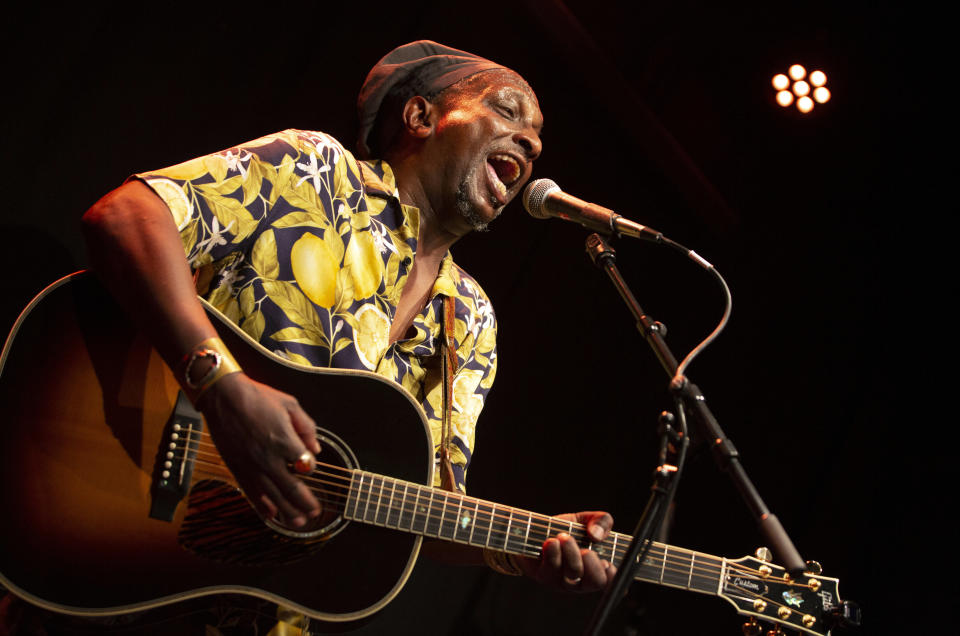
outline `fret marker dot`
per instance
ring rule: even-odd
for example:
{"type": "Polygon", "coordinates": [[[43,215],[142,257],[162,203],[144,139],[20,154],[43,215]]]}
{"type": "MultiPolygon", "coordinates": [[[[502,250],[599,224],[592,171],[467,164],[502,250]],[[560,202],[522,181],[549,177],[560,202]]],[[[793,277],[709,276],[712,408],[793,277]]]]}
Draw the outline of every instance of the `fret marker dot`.
{"type": "Polygon", "coordinates": [[[469,524],[471,520],[469,515],[465,514],[461,519],[460,524],[462,529],[466,529],[469,524]]]}

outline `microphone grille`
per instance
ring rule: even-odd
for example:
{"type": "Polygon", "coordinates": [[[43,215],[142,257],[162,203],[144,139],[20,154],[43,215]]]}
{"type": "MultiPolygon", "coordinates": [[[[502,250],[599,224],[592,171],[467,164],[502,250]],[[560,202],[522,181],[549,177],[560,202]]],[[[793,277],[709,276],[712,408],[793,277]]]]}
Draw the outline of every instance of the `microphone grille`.
{"type": "Polygon", "coordinates": [[[543,205],[547,195],[554,191],[560,191],[559,186],[553,181],[549,179],[539,179],[528,184],[523,193],[523,204],[528,213],[533,217],[543,219],[549,218],[550,215],[544,211],[543,205]]]}

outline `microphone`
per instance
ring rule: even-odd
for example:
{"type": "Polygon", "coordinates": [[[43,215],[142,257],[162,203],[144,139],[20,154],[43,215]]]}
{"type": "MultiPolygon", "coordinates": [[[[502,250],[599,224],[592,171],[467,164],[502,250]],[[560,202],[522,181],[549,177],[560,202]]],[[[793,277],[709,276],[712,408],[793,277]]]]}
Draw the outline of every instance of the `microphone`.
{"type": "Polygon", "coordinates": [[[609,235],[619,234],[662,243],[665,239],[661,233],[648,227],[624,218],[612,210],[584,201],[563,192],[555,182],[549,179],[539,179],[528,184],[523,193],[523,205],[530,215],[539,219],[554,217],[576,222],[589,229],[609,235]]]}

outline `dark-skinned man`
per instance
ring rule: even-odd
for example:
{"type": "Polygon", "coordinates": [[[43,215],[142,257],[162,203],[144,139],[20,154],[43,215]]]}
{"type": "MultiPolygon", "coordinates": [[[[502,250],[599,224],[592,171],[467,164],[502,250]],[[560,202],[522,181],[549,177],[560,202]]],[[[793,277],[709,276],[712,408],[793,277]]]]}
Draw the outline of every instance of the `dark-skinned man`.
{"type": "MultiPolygon", "coordinates": [[[[313,429],[324,413],[305,413],[294,398],[250,379],[234,365],[197,299],[198,292],[272,352],[300,363],[371,370],[396,381],[421,402],[429,418],[438,460],[437,485],[462,491],[478,415],[496,370],[495,321],[490,303],[477,283],[453,263],[448,250],[462,235],[485,228],[523,188],[541,151],[542,116],[534,92],[518,74],[489,60],[423,40],[396,48],[374,67],[361,90],[359,156],[372,159],[359,161],[331,137],[315,132],[287,131],[163,170],[138,175],[94,205],[83,218],[94,269],[147,333],[206,419],[216,445],[251,503],[266,518],[278,517],[297,528],[319,513],[320,504],[289,468],[299,460],[309,465],[319,448],[313,429]],[[449,431],[443,429],[444,385],[431,362],[440,353],[445,310],[455,315],[456,374],[449,431]]],[[[432,545],[426,552],[446,561],[486,564],[503,573],[522,574],[570,592],[597,590],[610,581],[615,568],[564,533],[546,540],[540,560],[517,558],[456,544],[432,545]]],[[[592,539],[602,541],[613,523],[606,512],[585,512],[565,517],[585,524],[592,539]]]]}

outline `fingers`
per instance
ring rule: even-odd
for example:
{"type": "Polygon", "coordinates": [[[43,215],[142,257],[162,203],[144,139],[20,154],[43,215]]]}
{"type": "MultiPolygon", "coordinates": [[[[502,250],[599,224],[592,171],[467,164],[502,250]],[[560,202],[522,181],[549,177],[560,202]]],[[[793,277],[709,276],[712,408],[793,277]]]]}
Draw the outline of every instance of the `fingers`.
{"type": "Polygon", "coordinates": [[[580,549],[575,540],[569,535],[561,532],[557,537],[546,540],[543,545],[541,559],[536,577],[540,581],[547,584],[570,590],[574,589],[581,583],[584,572],[584,564],[580,549]]]}
{"type": "MultiPolygon", "coordinates": [[[[581,547],[572,536],[566,533],[560,533],[554,538],[547,539],[543,546],[540,562],[534,577],[546,584],[571,592],[586,592],[602,589],[611,581],[617,570],[609,561],[601,559],[590,547],[581,547]]],[[[591,511],[570,515],[561,515],[561,518],[573,519],[585,525],[589,539],[593,542],[600,542],[606,539],[613,524],[613,519],[607,512],[591,511]]]]}
{"type": "Polygon", "coordinates": [[[563,564],[562,562],[561,573],[563,578],[570,580],[581,581],[584,571],[584,566],[580,548],[574,539],[569,535],[562,533],[557,538],[560,543],[560,548],[563,564]]]}
{"type": "Polygon", "coordinates": [[[557,579],[563,563],[560,541],[559,537],[548,539],[544,542],[540,563],[536,578],[545,582],[557,579]]]}
{"type": "Polygon", "coordinates": [[[291,423],[296,434],[312,454],[317,454],[322,450],[317,439],[317,427],[315,422],[300,406],[298,401],[291,396],[287,396],[290,401],[286,404],[291,423]]]}
{"type": "Polygon", "coordinates": [[[320,505],[308,486],[294,472],[304,475],[311,475],[316,465],[316,460],[313,452],[305,447],[297,436],[291,433],[285,440],[286,444],[277,457],[269,459],[270,469],[261,475],[260,482],[270,501],[276,504],[283,521],[298,527],[305,525],[308,518],[316,517],[320,512],[320,505]]]}
{"type": "Polygon", "coordinates": [[[320,514],[320,505],[308,487],[291,469],[304,473],[311,473],[315,466],[314,454],[320,450],[315,431],[315,424],[293,397],[251,380],[243,374],[234,374],[225,378],[211,389],[211,397],[204,406],[204,412],[218,448],[239,485],[259,513],[267,519],[278,517],[286,524],[298,527],[304,526],[308,518],[320,514]]]}
{"type": "Polygon", "coordinates": [[[594,542],[601,542],[606,538],[613,526],[613,521],[612,517],[609,513],[601,511],[588,511],[575,514],[575,517],[577,521],[586,525],[588,534],[594,542]]]}
{"type": "Polygon", "coordinates": [[[279,417],[279,425],[269,437],[278,447],[278,458],[268,457],[271,468],[264,476],[269,478],[261,482],[270,502],[275,503],[283,521],[297,527],[304,526],[308,518],[316,517],[320,512],[320,507],[315,496],[303,481],[292,474],[291,469],[301,474],[311,474],[316,466],[315,454],[320,452],[320,446],[316,438],[316,423],[300,406],[295,397],[270,388],[269,392],[277,401],[282,408],[286,417],[279,417]]]}
{"type": "Polygon", "coordinates": [[[557,536],[561,543],[559,551],[563,558],[562,564],[559,570],[561,574],[560,583],[562,588],[569,591],[588,592],[601,589],[609,583],[616,571],[615,567],[605,560],[601,560],[593,550],[579,548],[573,538],[568,536],[557,536]]]}
{"type": "Polygon", "coordinates": [[[281,472],[270,475],[261,475],[258,480],[262,493],[259,500],[264,507],[259,509],[266,519],[277,518],[283,523],[295,527],[301,527],[307,523],[308,517],[315,517],[319,512],[319,505],[304,483],[288,472],[285,466],[281,472]]]}
{"type": "Polygon", "coordinates": [[[275,484],[268,482],[262,485],[263,492],[256,500],[256,508],[264,519],[275,519],[286,525],[301,527],[306,524],[306,516],[289,503],[286,498],[280,496],[275,484]]]}
{"type": "Polygon", "coordinates": [[[290,473],[288,466],[285,462],[271,461],[266,450],[262,448],[252,455],[253,459],[249,464],[245,462],[232,469],[241,488],[263,519],[278,519],[287,524],[299,527],[306,523],[306,517],[309,507],[300,509],[296,502],[298,479],[290,473]]]}
{"type": "Polygon", "coordinates": [[[582,550],[581,553],[583,564],[583,572],[581,585],[584,590],[594,590],[603,588],[613,576],[608,574],[608,569],[613,566],[607,561],[604,561],[599,558],[596,553],[590,550],[582,550]]]}

